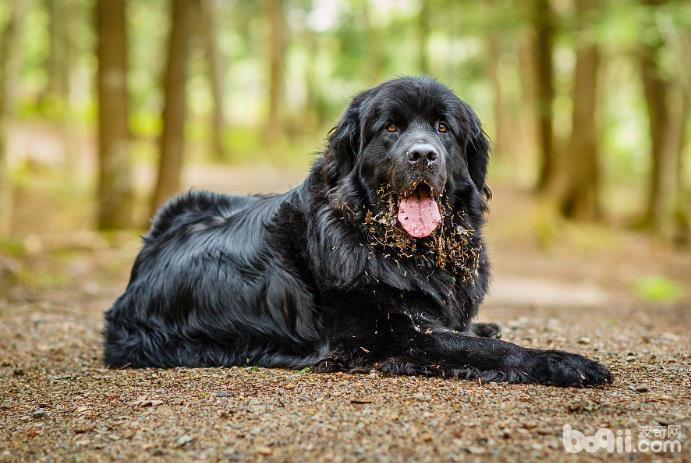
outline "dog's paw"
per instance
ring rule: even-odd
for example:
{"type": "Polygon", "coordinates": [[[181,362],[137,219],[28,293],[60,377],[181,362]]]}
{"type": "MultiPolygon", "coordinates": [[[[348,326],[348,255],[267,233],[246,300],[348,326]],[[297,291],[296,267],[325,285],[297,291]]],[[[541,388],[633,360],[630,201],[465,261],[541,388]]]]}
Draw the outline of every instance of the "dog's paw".
{"type": "Polygon", "coordinates": [[[332,373],[346,370],[346,369],[342,362],[338,358],[330,356],[319,361],[311,368],[317,373],[332,373]]]}
{"type": "Polygon", "coordinates": [[[613,377],[609,370],[604,366],[597,362],[580,355],[559,351],[552,350],[538,352],[530,375],[538,383],[565,387],[569,386],[576,387],[593,386],[612,383],[613,377]]]}
{"type": "Polygon", "coordinates": [[[471,333],[478,337],[501,339],[501,328],[495,323],[472,323],[470,329],[471,333]]]}

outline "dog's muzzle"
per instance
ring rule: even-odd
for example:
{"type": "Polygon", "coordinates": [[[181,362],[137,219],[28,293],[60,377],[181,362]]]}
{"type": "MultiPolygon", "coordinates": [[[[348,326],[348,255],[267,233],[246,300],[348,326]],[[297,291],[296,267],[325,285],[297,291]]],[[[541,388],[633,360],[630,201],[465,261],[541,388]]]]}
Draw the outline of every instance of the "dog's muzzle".
{"type": "Polygon", "coordinates": [[[397,172],[395,185],[398,195],[398,222],[409,235],[414,238],[424,238],[429,236],[435,231],[442,221],[441,213],[438,201],[443,192],[446,179],[444,149],[421,137],[417,137],[414,141],[403,148],[397,158],[397,172]]]}

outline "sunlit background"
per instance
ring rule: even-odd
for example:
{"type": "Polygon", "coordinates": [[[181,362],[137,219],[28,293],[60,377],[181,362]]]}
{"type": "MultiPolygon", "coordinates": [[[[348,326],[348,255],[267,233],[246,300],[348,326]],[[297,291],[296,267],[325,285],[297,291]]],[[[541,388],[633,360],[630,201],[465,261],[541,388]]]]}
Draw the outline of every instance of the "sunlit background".
{"type": "Polygon", "coordinates": [[[395,76],[425,74],[443,81],[476,110],[495,145],[489,179],[494,192],[488,228],[497,277],[494,301],[530,300],[538,293],[549,302],[564,302],[575,292],[575,302],[604,303],[613,292],[635,300],[677,302],[689,297],[691,259],[688,248],[691,207],[691,155],[688,118],[691,81],[691,3],[650,0],[497,0],[473,1],[409,0],[146,0],[6,0],[0,3],[1,48],[0,127],[0,286],[40,291],[79,278],[56,254],[65,248],[125,250],[110,270],[122,280],[153,211],[170,196],[193,187],[240,194],[282,191],[299,183],[350,99],[362,90],[395,76]]]}

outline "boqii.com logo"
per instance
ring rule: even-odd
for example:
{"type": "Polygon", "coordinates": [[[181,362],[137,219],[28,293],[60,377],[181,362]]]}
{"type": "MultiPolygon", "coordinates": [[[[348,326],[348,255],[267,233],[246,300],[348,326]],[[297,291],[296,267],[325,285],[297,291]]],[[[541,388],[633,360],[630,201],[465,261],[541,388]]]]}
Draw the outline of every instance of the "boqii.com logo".
{"type": "Polygon", "coordinates": [[[599,428],[594,435],[588,436],[566,424],[563,428],[563,443],[566,453],[577,453],[584,450],[590,453],[594,453],[601,450],[611,453],[643,453],[647,452],[654,453],[668,453],[681,452],[683,439],[681,425],[657,426],[640,426],[638,436],[634,435],[630,430],[613,430],[606,428],[599,428]]]}

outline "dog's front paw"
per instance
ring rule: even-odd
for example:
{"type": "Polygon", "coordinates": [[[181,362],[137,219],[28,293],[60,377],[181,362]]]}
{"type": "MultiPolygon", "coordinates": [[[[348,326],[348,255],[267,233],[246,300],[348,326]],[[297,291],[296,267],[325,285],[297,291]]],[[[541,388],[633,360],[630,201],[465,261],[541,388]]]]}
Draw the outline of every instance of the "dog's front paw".
{"type": "Polygon", "coordinates": [[[317,373],[332,373],[347,370],[341,360],[333,356],[329,356],[318,361],[312,368],[317,373]]]}
{"type": "Polygon", "coordinates": [[[481,323],[472,323],[470,327],[470,332],[477,337],[501,339],[501,329],[499,325],[495,323],[481,323]]]}
{"type": "Polygon", "coordinates": [[[613,377],[609,370],[604,366],[597,362],[580,355],[554,350],[537,352],[530,376],[538,383],[565,387],[570,386],[575,387],[594,386],[613,382],[613,377]]]}

